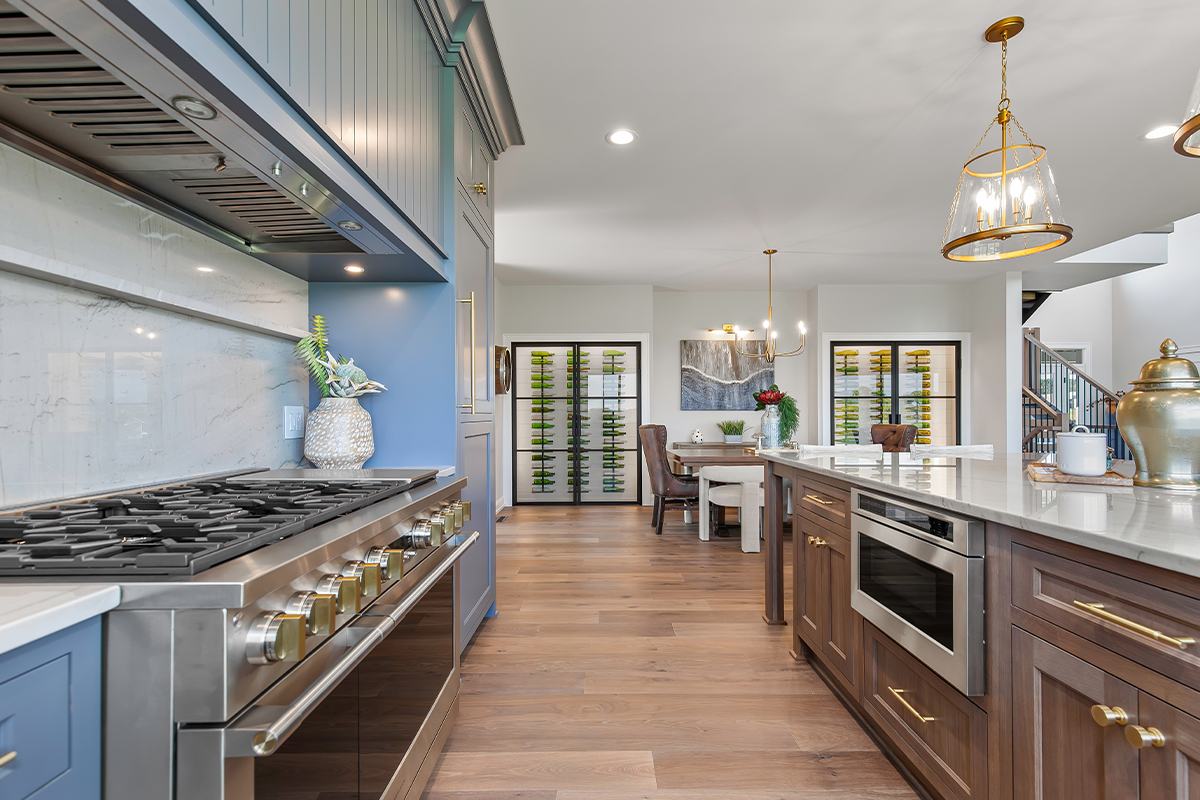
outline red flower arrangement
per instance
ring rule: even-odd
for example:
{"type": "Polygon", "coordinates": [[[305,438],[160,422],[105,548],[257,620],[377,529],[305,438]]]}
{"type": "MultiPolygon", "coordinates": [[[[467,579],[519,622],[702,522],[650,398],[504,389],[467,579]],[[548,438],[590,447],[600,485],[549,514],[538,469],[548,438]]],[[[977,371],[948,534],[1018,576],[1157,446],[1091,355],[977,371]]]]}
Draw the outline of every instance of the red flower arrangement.
{"type": "Polygon", "coordinates": [[[772,387],[752,395],[758,404],[758,409],[760,410],[767,405],[778,405],[787,397],[786,393],[778,389],[778,387],[773,385],[772,387]]]}

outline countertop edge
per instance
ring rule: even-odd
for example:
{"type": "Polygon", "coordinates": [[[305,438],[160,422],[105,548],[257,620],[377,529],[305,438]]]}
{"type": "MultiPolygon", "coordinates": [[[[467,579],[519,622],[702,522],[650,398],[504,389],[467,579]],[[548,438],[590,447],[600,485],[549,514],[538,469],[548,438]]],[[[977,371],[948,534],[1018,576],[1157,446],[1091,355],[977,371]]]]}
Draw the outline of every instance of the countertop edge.
{"type": "Polygon", "coordinates": [[[844,483],[919,502],[926,505],[968,515],[1092,550],[1124,558],[1179,574],[1200,578],[1200,559],[1157,548],[1149,548],[1140,543],[1120,540],[1101,534],[1095,534],[1058,525],[1034,518],[1017,515],[995,509],[891,484],[854,474],[848,474],[812,463],[805,459],[795,459],[763,452],[762,457],[766,460],[784,467],[790,467],[844,483]]]}
{"type": "Polygon", "coordinates": [[[0,624],[0,656],[111,610],[120,603],[121,591],[117,584],[16,584],[0,587],[0,615],[5,621],[0,624]],[[18,610],[10,612],[4,608],[10,598],[40,588],[52,588],[58,599],[26,611],[18,610]]]}

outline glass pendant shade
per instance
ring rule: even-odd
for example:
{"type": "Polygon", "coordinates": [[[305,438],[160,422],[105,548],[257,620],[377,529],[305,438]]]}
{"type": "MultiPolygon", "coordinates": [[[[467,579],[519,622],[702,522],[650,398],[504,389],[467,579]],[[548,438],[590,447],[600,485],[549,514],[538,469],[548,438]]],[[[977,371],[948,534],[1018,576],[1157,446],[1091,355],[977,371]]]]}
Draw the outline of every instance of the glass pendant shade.
{"type": "Polygon", "coordinates": [[[1072,228],[1065,223],[1057,190],[1044,147],[1033,142],[1010,110],[1006,79],[1008,37],[1018,34],[1024,25],[1020,17],[1004,19],[990,27],[985,37],[989,41],[1002,43],[1002,88],[996,116],[988,127],[963,166],[942,241],[941,255],[950,260],[971,262],[994,261],[1039,253],[1064,244],[1072,238],[1072,228]]]}
{"type": "Polygon", "coordinates": [[[1185,120],[1174,134],[1173,143],[1175,151],[1181,155],[1192,157],[1200,157],[1200,76],[1198,74],[1187,109],[1185,120]]]}

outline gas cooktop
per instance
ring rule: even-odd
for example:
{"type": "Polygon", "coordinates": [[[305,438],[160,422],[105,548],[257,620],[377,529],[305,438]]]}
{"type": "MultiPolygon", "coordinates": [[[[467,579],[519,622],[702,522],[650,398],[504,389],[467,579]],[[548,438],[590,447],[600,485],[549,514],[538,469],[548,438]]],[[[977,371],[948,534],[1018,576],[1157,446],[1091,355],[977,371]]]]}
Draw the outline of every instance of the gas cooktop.
{"type": "Polygon", "coordinates": [[[18,516],[0,516],[0,576],[23,576],[132,577],[194,574],[435,478],[434,470],[412,470],[407,475],[377,479],[364,474],[359,480],[343,475],[327,481],[314,480],[312,475],[295,475],[283,480],[262,480],[269,473],[253,473],[216,480],[193,482],[28,511],[18,516]]]}

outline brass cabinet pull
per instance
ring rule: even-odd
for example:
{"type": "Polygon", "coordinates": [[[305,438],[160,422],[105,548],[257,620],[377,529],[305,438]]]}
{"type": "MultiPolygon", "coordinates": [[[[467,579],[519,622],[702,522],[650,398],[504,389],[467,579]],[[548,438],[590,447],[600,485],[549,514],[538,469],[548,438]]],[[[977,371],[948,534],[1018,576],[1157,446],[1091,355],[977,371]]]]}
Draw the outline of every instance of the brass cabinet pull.
{"type": "Polygon", "coordinates": [[[826,500],[816,495],[812,494],[806,494],[804,498],[820,504],[826,506],[833,505],[833,501],[826,500]]]}
{"type": "Polygon", "coordinates": [[[482,183],[476,183],[473,187],[478,194],[483,195],[487,195],[487,190],[486,186],[482,183]]]}
{"type": "Polygon", "coordinates": [[[901,695],[908,690],[902,689],[896,689],[889,686],[888,689],[897,700],[922,723],[935,721],[935,717],[924,716],[919,712],[908,702],[901,695]]]}
{"type": "Polygon", "coordinates": [[[809,536],[808,539],[809,544],[815,547],[823,547],[828,545],[827,541],[815,536],[809,536]]]}
{"type": "Polygon", "coordinates": [[[1184,649],[1188,646],[1196,643],[1196,639],[1189,637],[1171,637],[1159,631],[1105,611],[1102,603],[1085,603],[1075,599],[1074,606],[1127,629],[1136,632],[1152,639],[1184,649]]]}
{"type": "Polygon", "coordinates": [[[1124,725],[1128,723],[1128,713],[1119,707],[1110,707],[1100,704],[1091,706],[1091,714],[1094,721],[1101,727],[1108,727],[1114,725],[1124,725]]]}
{"type": "Polygon", "coordinates": [[[18,753],[14,750],[0,756],[0,768],[7,766],[17,758],[18,753]]]}
{"type": "Polygon", "coordinates": [[[1149,746],[1160,747],[1165,746],[1166,737],[1159,729],[1152,727],[1147,728],[1137,725],[1131,725],[1125,728],[1125,737],[1134,748],[1141,749],[1149,746]]]}
{"type": "Polygon", "coordinates": [[[459,299],[458,303],[469,304],[471,308],[470,327],[470,354],[469,358],[470,368],[470,404],[459,404],[460,409],[469,409],[472,415],[476,414],[476,378],[475,374],[476,364],[475,360],[476,340],[476,309],[475,292],[471,291],[469,299],[459,299]]]}

